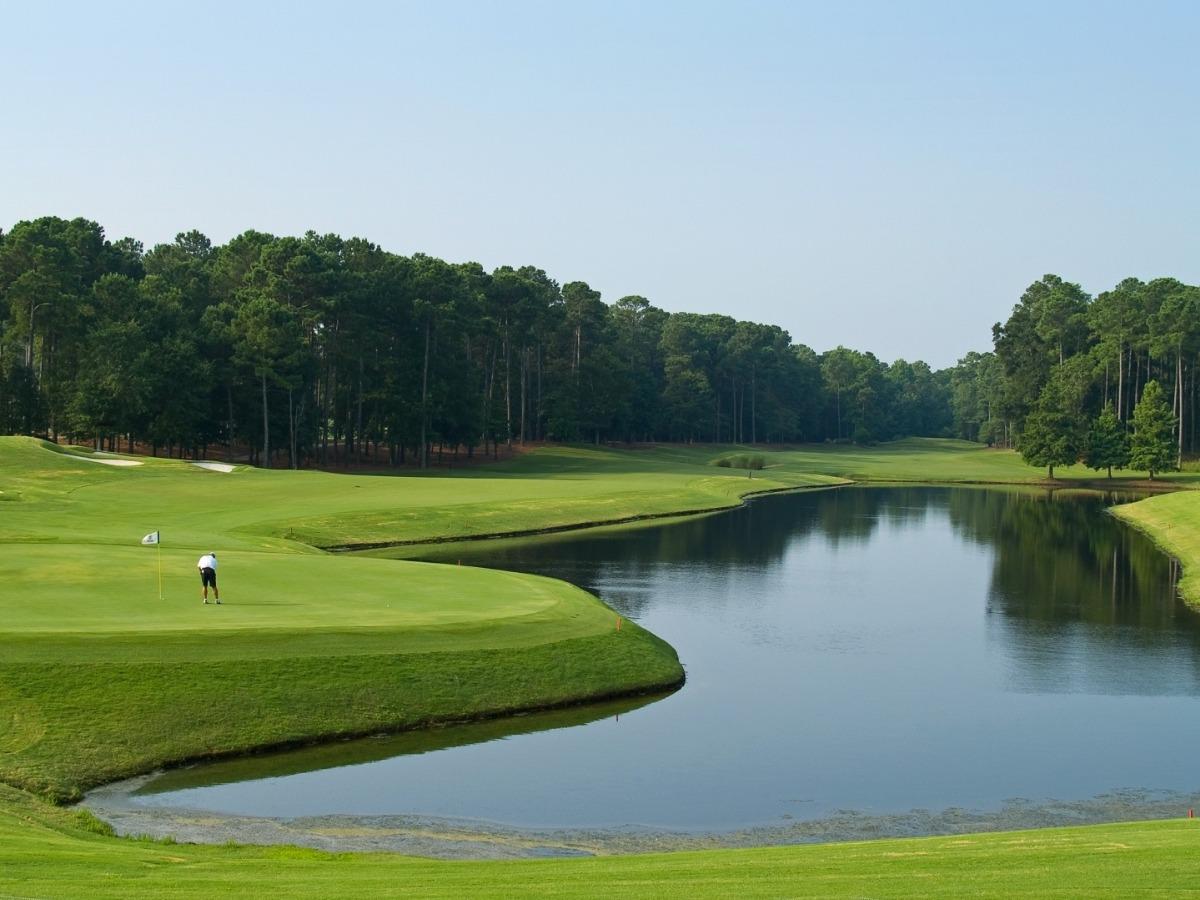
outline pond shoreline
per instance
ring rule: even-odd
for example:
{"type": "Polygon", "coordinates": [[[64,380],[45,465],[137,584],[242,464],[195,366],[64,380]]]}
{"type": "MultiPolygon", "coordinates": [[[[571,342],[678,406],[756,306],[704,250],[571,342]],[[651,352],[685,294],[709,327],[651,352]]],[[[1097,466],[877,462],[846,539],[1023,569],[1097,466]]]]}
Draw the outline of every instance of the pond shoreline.
{"type": "MultiPolygon", "coordinates": [[[[1196,555],[1191,546],[1198,540],[1194,524],[1177,515],[1166,514],[1166,521],[1162,521],[1158,509],[1163,498],[1155,497],[1140,502],[1110,509],[1110,513],[1122,522],[1143,534],[1180,567],[1181,575],[1178,588],[1181,598],[1193,609],[1200,610],[1200,573],[1196,564],[1196,555]],[[1144,506],[1140,503],[1155,500],[1160,502],[1144,506]],[[1175,533],[1177,528],[1184,533],[1183,539],[1175,533]]],[[[1173,505],[1182,501],[1172,500],[1173,505]]]]}
{"type": "Polygon", "coordinates": [[[348,553],[410,547],[433,546],[541,536],[623,525],[689,518],[726,512],[744,507],[756,499],[778,495],[853,487],[921,486],[944,487],[1012,487],[1052,491],[1078,490],[1104,493],[1123,490],[1148,494],[1164,494],[1188,490],[1192,488],[1167,482],[1132,479],[1074,479],[1067,481],[1045,479],[1019,482],[1000,480],[977,479],[942,481],[935,479],[854,478],[841,477],[841,482],[812,485],[799,485],[751,491],[741,495],[738,502],[720,506],[696,508],[669,512],[651,513],[538,528],[391,541],[357,542],[323,545],[309,545],[330,553],[348,553]]]}
{"type": "Polygon", "coordinates": [[[737,503],[719,506],[658,513],[648,513],[611,519],[591,521],[539,528],[477,534],[394,541],[363,542],[331,545],[313,545],[322,550],[333,553],[348,553],[406,547],[431,546],[541,536],[607,527],[674,519],[684,519],[725,512],[744,507],[758,498],[783,494],[835,489],[853,485],[857,482],[846,480],[840,483],[792,486],[752,491],[742,495],[737,503]]]}
{"type": "Polygon", "coordinates": [[[292,817],[247,816],[173,807],[137,807],[125,798],[155,776],[149,774],[94,790],[80,805],[109,823],[118,835],[200,844],[290,845],[331,852],[385,852],[452,860],[490,860],[597,856],[850,842],[892,838],[951,836],[1045,828],[1181,818],[1200,803],[1200,793],[1124,790],[1076,801],[1012,799],[994,811],[951,807],[935,811],[920,809],[891,813],[840,810],[818,818],[753,826],[727,831],[688,831],[637,825],[587,828],[520,827],[479,820],[416,815],[327,815],[292,817]]]}

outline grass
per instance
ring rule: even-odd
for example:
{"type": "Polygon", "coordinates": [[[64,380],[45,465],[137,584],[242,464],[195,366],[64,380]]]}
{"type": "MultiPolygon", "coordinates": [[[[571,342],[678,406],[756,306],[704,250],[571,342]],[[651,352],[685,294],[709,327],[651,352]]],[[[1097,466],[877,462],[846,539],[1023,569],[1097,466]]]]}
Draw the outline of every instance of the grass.
{"type": "Polygon", "coordinates": [[[114,468],[26,439],[0,437],[0,488],[6,497],[0,522],[0,780],[57,799],[73,798],[92,785],[174,762],[307,741],[491,716],[677,685],[683,672],[671,647],[629,622],[618,632],[615,613],[582,590],[550,579],[473,568],[331,555],[272,533],[255,519],[287,512],[374,501],[381,509],[408,499],[432,504],[438,481],[241,470],[230,474],[206,471],[183,463],[151,460],[138,467],[114,468]],[[218,550],[223,605],[200,605],[195,560],[204,550],[218,550]],[[158,550],[138,544],[142,535],[162,531],[163,600],[158,599],[158,550]]]}
{"type": "Polygon", "coordinates": [[[487,897],[682,897],[1065,897],[1184,896],[1197,894],[1195,856],[1200,840],[1196,819],[964,836],[791,847],[610,857],[606,858],[501,862],[448,862],[379,854],[330,854],[288,847],[201,846],[106,838],[102,825],[70,811],[51,808],[15,791],[0,787],[0,896],[125,898],[290,896],[299,898],[398,894],[432,898],[487,897]]]}
{"type": "MultiPolygon", "coordinates": [[[[671,647],[630,623],[617,632],[613,612],[575,587],[531,576],[325,553],[318,548],[431,541],[569,527],[725,508],[752,492],[863,481],[1025,484],[1044,479],[1014,454],[951,441],[911,440],[872,448],[808,447],[764,453],[766,466],[752,478],[714,463],[751,448],[693,446],[630,451],[577,447],[542,448],[502,464],[444,476],[395,477],[239,469],[226,475],[163,459],[121,468],[100,464],[92,454],[21,438],[0,438],[0,781],[61,800],[92,785],[175,761],[550,706],[674,684],[682,673],[671,647]],[[220,556],[224,606],[200,606],[194,559],[211,549],[220,556]],[[156,551],[137,544],[152,529],[163,531],[164,600],[158,598],[156,551]]],[[[0,784],[0,896],[247,895],[281,891],[306,896],[391,892],[400,884],[421,896],[594,896],[600,886],[612,896],[983,896],[1172,893],[1192,889],[1195,823],[1147,823],[1014,834],[564,861],[446,863],[384,855],[329,855],[287,848],[173,846],[111,838],[103,824],[0,784]]],[[[1151,532],[1194,573],[1200,546],[1200,497],[1188,491],[1121,508],[1121,513],[1151,532]]],[[[1055,471],[1067,485],[1102,479],[1074,466],[1055,471]]],[[[1167,479],[1187,488],[1200,483],[1200,472],[1184,472],[1167,479]]],[[[1200,594],[1190,573],[1184,591],[1200,594]]]]}
{"type": "Polygon", "coordinates": [[[1145,532],[1167,552],[1179,560],[1183,567],[1183,575],[1178,586],[1184,599],[1193,606],[1200,607],[1200,495],[1190,492],[1180,492],[1148,498],[1137,503],[1113,508],[1114,514],[1145,532]]]}

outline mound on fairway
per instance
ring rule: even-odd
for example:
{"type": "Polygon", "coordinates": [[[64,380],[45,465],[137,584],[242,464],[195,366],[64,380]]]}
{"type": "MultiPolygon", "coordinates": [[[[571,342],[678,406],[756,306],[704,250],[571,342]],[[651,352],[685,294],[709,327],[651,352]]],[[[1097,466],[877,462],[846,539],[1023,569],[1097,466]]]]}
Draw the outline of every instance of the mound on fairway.
{"type": "MultiPolygon", "coordinates": [[[[572,703],[678,685],[683,672],[671,647],[631,623],[618,630],[614,613],[583,590],[547,578],[464,567],[330,555],[290,540],[255,533],[253,521],[267,510],[319,509],[355,492],[361,480],[316,473],[209,472],[184,463],[149,460],[140,468],[109,469],[27,439],[0,438],[0,582],[6,586],[0,598],[0,779],[58,797],[70,797],[97,783],[185,759],[572,703]],[[218,551],[223,605],[200,605],[196,558],[208,550],[218,551]],[[143,533],[161,530],[160,548],[140,546],[143,533]]],[[[367,480],[391,486],[402,478],[367,480]]]]}

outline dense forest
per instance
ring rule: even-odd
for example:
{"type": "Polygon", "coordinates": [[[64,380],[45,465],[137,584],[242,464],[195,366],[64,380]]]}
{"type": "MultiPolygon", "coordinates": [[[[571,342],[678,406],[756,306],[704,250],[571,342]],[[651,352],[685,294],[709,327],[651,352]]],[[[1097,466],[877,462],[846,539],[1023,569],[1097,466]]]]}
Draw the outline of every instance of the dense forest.
{"type": "Polygon", "coordinates": [[[1131,277],[1095,297],[1057,276],[1047,275],[1027,288],[1007,320],[993,327],[994,352],[967,354],[951,372],[952,402],[957,432],[961,437],[1019,449],[1030,464],[1051,468],[1082,460],[1096,469],[1127,465],[1152,472],[1173,468],[1196,450],[1197,365],[1200,361],[1200,289],[1168,277],[1144,282],[1131,277]]]}
{"type": "Polygon", "coordinates": [[[869,353],[840,348],[819,355],[778,328],[719,315],[669,314],[636,295],[607,303],[584,281],[558,283],[539,268],[503,266],[487,273],[480,265],[389,253],[366,240],[311,233],[297,239],[247,231],[219,247],[195,231],[145,251],[134,239],[110,241],[94,221],[47,218],[20,222],[0,238],[0,432],[33,433],[116,448],[139,442],[158,452],[203,453],[241,448],[262,465],[334,464],[356,456],[425,466],[433,455],[470,454],[524,441],[692,441],[766,443],[833,440],[880,441],[905,435],[950,433],[950,381],[921,362],[885,364],[869,353]]]}
{"type": "Polygon", "coordinates": [[[1088,455],[1106,407],[1119,435],[1125,435],[1149,383],[1169,401],[1175,457],[1194,451],[1199,291],[1172,279],[1127,280],[1095,298],[1054,275],[1030,286],[1007,321],[994,327],[994,351],[968,354],[954,367],[936,372],[923,362],[883,362],[869,352],[839,347],[819,355],[779,327],[714,314],[666,313],[638,295],[608,303],[582,280],[560,284],[536,266],[496,268],[390,253],[364,239],[309,233],[298,239],[248,231],[217,247],[195,230],[147,250],[131,237],[110,242],[97,222],[48,217],[19,223],[0,237],[0,433],[37,434],[114,449],[142,445],[157,454],[243,454],[259,465],[333,465],[355,459],[418,465],[530,441],[876,442],[909,435],[954,436],[1023,449],[1033,464],[1051,466],[1088,455]]]}

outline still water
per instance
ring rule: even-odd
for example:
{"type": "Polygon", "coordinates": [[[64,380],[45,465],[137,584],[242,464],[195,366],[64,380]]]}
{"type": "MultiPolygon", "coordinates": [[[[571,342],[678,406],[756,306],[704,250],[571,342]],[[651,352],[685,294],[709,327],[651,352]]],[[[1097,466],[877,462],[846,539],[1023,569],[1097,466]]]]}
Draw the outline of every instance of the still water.
{"type": "Polygon", "coordinates": [[[1191,792],[1200,787],[1194,749],[1200,741],[1200,618],[1176,600],[1176,564],[1103,511],[1116,498],[1082,494],[934,488],[850,489],[766,497],[734,512],[674,524],[456,547],[448,551],[465,563],[542,573],[580,584],[674,645],[687,669],[687,685],[668,697],[325,748],[167,773],[131,798],[138,804],[261,816],[378,815],[403,814],[483,820],[517,826],[582,828],[637,825],[684,831],[724,831],[824,817],[843,809],[876,816],[910,810],[995,809],[1006,803],[1082,800],[1125,789],[1191,792]]]}

